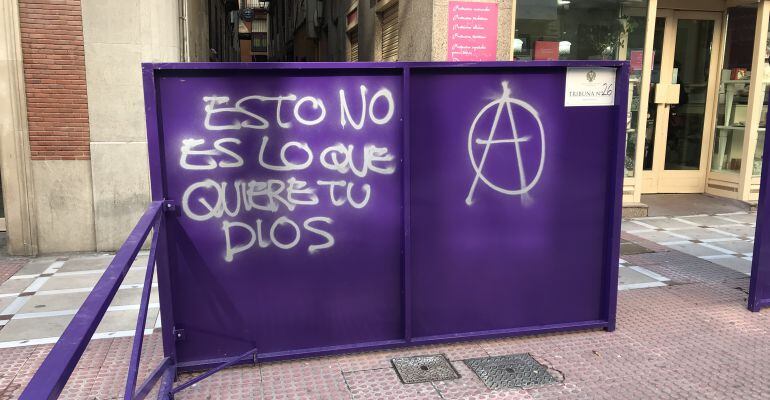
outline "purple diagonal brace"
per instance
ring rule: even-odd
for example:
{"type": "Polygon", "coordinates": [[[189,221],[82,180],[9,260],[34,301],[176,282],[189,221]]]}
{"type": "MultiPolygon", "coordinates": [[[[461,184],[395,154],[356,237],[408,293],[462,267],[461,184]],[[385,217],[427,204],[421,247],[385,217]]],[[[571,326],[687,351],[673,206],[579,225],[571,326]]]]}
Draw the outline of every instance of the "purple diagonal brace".
{"type": "Polygon", "coordinates": [[[138,374],[144,334],[150,296],[152,289],[152,285],[155,263],[157,246],[163,219],[161,218],[155,222],[153,229],[153,234],[141,299],[139,313],[137,320],[130,361],[124,397],[127,400],[133,400],[138,374]]]}

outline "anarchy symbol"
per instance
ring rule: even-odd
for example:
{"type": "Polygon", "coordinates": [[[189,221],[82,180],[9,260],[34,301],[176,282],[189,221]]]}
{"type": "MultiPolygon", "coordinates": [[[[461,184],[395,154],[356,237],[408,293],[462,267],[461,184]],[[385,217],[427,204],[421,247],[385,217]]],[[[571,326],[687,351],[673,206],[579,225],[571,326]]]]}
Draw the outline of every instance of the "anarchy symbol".
{"type": "Polygon", "coordinates": [[[472,166],[476,174],[465,201],[468,206],[473,204],[473,196],[479,181],[484,182],[487,186],[500,193],[513,196],[526,194],[536,185],[541,176],[545,159],[545,138],[543,126],[537,111],[528,103],[511,97],[511,92],[507,81],[502,81],[503,92],[501,97],[493,101],[480,110],[471,124],[468,136],[468,152],[472,166]],[[504,188],[493,183],[484,175],[483,170],[490,147],[499,144],[514,144],[520,185],[516,188],[504,188]],[[528,181],[522,158],[520,143],[530,141],[531,136],[519,136],[513,116],[512,105],[520,107],[532,115],[538,126],[541,145],[540,150],[540,160],[537,171],[532,179],[528,181]],[[492,108],[496,108],[496,112],[491,129],[486,140],[479,138],[474,139],[477,123],[486,112],[492,108]],[[510,122],[512,138],[495,139],[498,122],[505,109],[510,122]],[[480,160],[476,160],[473,150],[474,143],[485,146],[480,160]]]}

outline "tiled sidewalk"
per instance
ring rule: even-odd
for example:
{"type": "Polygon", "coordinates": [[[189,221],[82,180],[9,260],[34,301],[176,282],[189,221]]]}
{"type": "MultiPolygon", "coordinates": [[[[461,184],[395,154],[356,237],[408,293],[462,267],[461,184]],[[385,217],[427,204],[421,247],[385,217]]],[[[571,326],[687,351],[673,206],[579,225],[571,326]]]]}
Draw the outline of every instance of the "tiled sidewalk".
{"type": "Polygon", "coordinates": [[[727,214],[701,215],[674,217],[653,217],[628,220],[623,222],[623,231],[668,247],[675,250],[701,258],[748,275],[750,275],[756,217],[756,213],[741,212],[727,214]]]}
{"type": "MultiPolygon", "coordinates": [[[[718,284],[697,283],[620,292],[616,332],[592,331],[466,342],[263,364],[228,369],[179,394],[178,399],[530,399],[763,399],[770,391],[770,382],[764,379],[770,356],[770,312],[750,313],[745,308],[745,293],[735,287],[745,287],[748,279],[743,278],[718,284]],[[459,360],[512,353],[530,353],[563,382],[531,389],[491,391],[459,360]],[[446,354],[461,376],[458,380],[408,385],[400,383],[388,360],[395,356],[446,354]]],[[[92,341],[61,397],[67,399],[117,399],[121,396],[131,338],[92,341]]],[[[0,349],[0,357],[8,361],[0,367],[0,398],[16,398],[49,349],[50,345],[0,349]]],[[[161,355],[159,336],[154,334],[146,339],[142,375],[146,375],[161,355]]],[[[182,375],[181,380],[189,379],[191,375],[182,375]]]]}
{"type": "MultiPolygon", "coordinates": [[[[770,391],[770,383],[763,376],[770,363],[770,312],[750,313],[745,309],[748,278],[738,264],[718,261],[732,257],[750,263],[750,255],[743,251],[753,240],[753,213],[733,213],[721,215],[680,217],[660,217],[623,221],[623,236],[630,244],[621,261],[617,329],[614,333],[595,331],[476,341],[245,366],[225,370],[179,394],[177,399],[384,399],[399,398],[472,399],[497,398],[670,399],[764,399],[770,391]],[[559,383],[530,389],[491,391],[460,360],[526,352],[548,367],[559,383]],[[461,376],[458,380],[402,385],[390,364],[390,358],[425,354],[446,354],[461,376]]],[[[38,259],[28,264],[0,286],[0,308],[6,316],[0,334],[0,399],[16,398],[48,352],[55,337],[64,326],[108,262],[109,255],[38,259]]],[[[140,292],[133,284],[141,282],[147,257],[139,257],[108,314],[114,323],[103,323],[98,332],[103,339],[93,340],[60,398],[71,399],[121,399],[132,338],[122,336],[132,331],[140,292]]],[[[145,338],[141,377],[148,374],[163,355],[157,330],[145,338]]],[[[150,326],[157,318],[157,300],[153,296],[150,326]]],[[[180,376],[182,382],[193,375],[180,376]]]]}
{"type": "MultiPolygon", "coordinates": [[[[12,276],[0,285],[0,348],[55,343],[96,283],[112,258],[111,254],[79,255],[55,258],[47,257],[36,259],[24,265],[12,276]]],[[[140,254],[132,266],[97,331],[94,338],[133,336],[147,261],[146,254],[140,254]]],[[[159,323],[158,312],[157,288],[153,288],[150,302],[146,333],[151,333],[154,326],[159,323]]]]}

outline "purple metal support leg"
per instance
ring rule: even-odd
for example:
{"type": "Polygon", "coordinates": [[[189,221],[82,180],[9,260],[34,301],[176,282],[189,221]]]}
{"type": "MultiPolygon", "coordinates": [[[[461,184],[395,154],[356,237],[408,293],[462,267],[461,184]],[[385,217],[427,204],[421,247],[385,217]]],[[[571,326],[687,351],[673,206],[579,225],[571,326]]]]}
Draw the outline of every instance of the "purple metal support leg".
{"type": "Polygon", "coordinates": [[[163,376],[160,385],[158,395],[158,400],[162,400],[173,399],[173,393],[171,392],[173,388],[173,383],[176,377],[176,364],[172,364],[163,372],[163,376]]]}
{"type": "Polygon", "coordinates": [[[158,366],[148,377],[145,381],[135,393],[133,399],[136,400],[143,400],[150,392],[159,379],[166,373],[166,370],[172,369],[171,360],[169,357],[165,357],[158,366]]]}
{"type": "Polygon", "coordinates": [[[129,400],[133,400],[136,386],[140,362],[145,327],[150,296],[152,290],[152,286],[158,240],[160,233],[162,220],[158,219],[154,225],[153,230],[153,234],[141,299],[139,314],[137,320],[133,344],[125,390],[124,399],[129,400]]]}

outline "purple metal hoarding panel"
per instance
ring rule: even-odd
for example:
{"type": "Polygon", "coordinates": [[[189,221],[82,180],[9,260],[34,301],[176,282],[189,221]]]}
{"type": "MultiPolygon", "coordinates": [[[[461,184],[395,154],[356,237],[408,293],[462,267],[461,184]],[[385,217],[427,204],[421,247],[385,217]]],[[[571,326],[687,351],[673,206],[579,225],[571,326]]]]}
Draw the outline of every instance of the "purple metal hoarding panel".
{"type": "Polygon", "coordinates": [[[606,320],[603,307],[606,244],[609,215],[616,199],[608,196],[607,172],[616,169],[618,107],[564,107],[565,80],[563,68],[532,68],[511,75],[505,71],[413,70],[411,76],[411,205],[413,333],[416,337],[445,336],[479,331],[606,320]],[[520,142],[504,141],[512,138],[512,130],[520,142]]]}
{"type": "Polygon", "coordinates": [[[260,70],[244,74],[214,73],[160,77],[158,82],[164,146],[167,196],[181,206],[179,218],[169,221],[172,293],[176,329],[184,329],[185,340],[177,343],[178,361],[209,359],[236,355],[256,346],[261,353],[401,339],[403,335],[401,295],[402,202],[401,171],[401,78],[399,69],[375,74],[369,71],[339,75],[298,71],[275,72],[260,70]]]}
{"type": "MultiPolygon", "coordinates": [[[[768,240],[770,233],[770,199],[767,192],[770,185],[768,181],[770,177],[768,173],[768,169],[770,162],[769,157],[767,152],[763,152],[760,185],[760,190],[759,199],[757,207],[757,215],[754,239],[754,245],[748,302],[748,309],[752,311],[757,312],[766,307],[770,306],[770,240],[768,240]]],[[[770,116],[770,109],[768,112],[770,116]]]]}
{"type": "Polygon", "coordinates": [[[627,80],[627,64],[620,62],[507,63],[207,64],[145,64],[148,118],[157,118],[157,129],[148,123],[154,198],[164,198],[177,204],[177,214],[167,214],[167,234],[159,249],[159,275],[167,260],[169,302],[160,306],[173,310],[173,323],[163,325],[166,338],[176,328],[180,340],[165,348],[181,368],[198,368],[258,348],[260,360],[475,337],[486,337],[595,327],[614,328],[627,80]],[[564,108],[565,69],[572,66],[616,68],[618,89],[614,106],[564,108]],[[504,139],[513,130],[509,120],[514,120],[521,137],[504,139]],[[502,98],[511,104],[511,117],[499,105],[502,98]]]}

